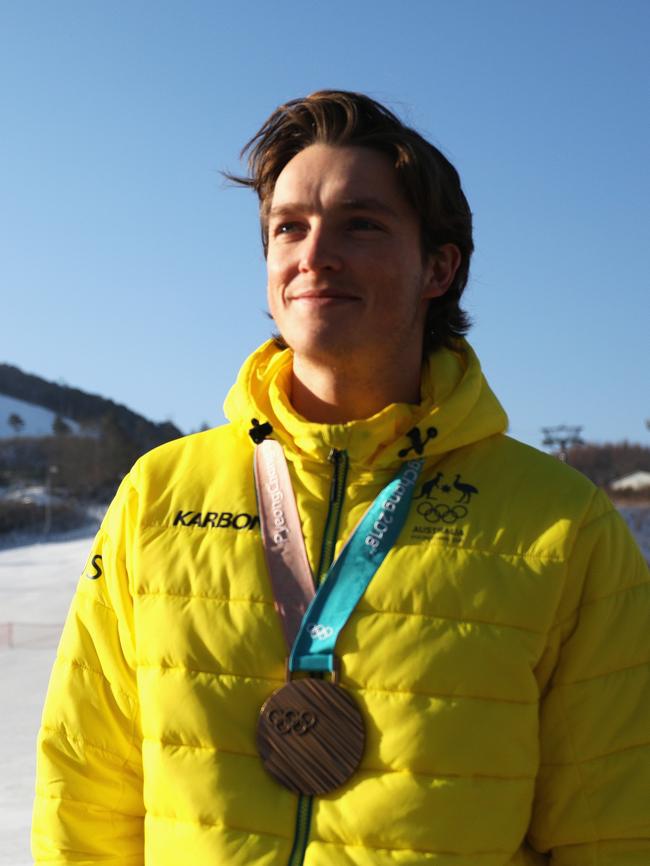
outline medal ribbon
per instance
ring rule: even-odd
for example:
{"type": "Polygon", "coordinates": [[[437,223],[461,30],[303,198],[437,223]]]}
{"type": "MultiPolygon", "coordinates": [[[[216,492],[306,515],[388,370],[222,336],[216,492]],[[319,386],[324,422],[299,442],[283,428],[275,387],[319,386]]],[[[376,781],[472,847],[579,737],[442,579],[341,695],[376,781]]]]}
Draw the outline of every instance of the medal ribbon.
{"type": "Polygon", "coordinates": [[[264,548],[276,605],[290,652],[289,667],[291,671],[334,671],[334,650],[338,637],[381,564],[396,541],[407,516],[414,488],[423,464],[421,459],[406,462],[371,504],[329,570],[325,579],[316,592],[308,561],[285,456],[280,445],[272,440],[264,440],[255,450],[255,478],[264,548]]]}
{"type": "Polygon", "coordinates": [[[294,494],[284,453],[279,443],[272,440],[265,440],[255,448],[254,465],[255,485],[257,494],[261,532],[265,556],[273,590],[275,607],[280,619],[288,648],[291,649],[305,612],[315,594],[314,582],[306,551],[294,494]]]}

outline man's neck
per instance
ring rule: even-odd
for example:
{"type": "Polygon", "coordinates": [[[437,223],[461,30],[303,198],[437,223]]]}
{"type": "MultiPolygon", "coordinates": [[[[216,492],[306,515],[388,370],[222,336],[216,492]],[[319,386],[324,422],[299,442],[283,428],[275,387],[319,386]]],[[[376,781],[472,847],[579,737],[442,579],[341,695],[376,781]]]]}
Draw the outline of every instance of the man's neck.
{"type": "Polygon", "coordinates": [[[420,363],[418,358],[410,363],[396,363],[379,367],[373,365],[372,369],[364,369],[353,362],[338,365],[318,363],[299,356],[294,356],[293,365],[291,401],[295,410],[309,421],[330,424],[342,423],[370,417],[392,403],[418,403],[420,399],[420,363]]]}

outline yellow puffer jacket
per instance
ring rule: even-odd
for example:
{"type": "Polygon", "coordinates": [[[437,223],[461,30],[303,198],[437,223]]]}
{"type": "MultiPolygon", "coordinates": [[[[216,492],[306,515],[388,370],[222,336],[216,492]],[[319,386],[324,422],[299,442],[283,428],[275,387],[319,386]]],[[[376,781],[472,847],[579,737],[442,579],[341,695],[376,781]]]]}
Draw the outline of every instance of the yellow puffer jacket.
{"type": "Polygon", "coordinates": [[[308,423],[293,412],[287,397],[291,358],[268,343],[247,361],[225,406],[232,424],[167,444],[142,458],[124,481],[101,527],[69,614],[53,671],[40,734],[33,842],[36,864],[112,864],[122,866],[298,866],[495,866],[552,862],[558,866],[647,866],[650,862],[648,574],[640,555],[612,505],[589,481],[561,463],[502,435],[507,421],[471,349],[437,352],[425,368],[420,406],[391,405],[369,420],[330,426],[308,423]],[[402,460],[422,455],[426,460],[406,525],[338,640],[342,684],[353,694],[366,720],[367,742],[361,768],[346,786],[324,797],[298,799],[268,776],[255,750],[255,728],[260,705],[284,680],[286,653],[263,558],[252,472],[253,444],[248,432],[253,420],[270,423],[288,458],[312,569],[319,575],[402,460]]]}

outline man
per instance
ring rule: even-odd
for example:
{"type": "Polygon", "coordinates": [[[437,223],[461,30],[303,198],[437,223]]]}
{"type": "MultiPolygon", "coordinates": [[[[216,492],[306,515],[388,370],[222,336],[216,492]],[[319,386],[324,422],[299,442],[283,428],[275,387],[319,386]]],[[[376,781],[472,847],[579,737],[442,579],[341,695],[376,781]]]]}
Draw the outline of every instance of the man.
{"type": "Polygon", "coordinates": [[[648,782],[648,574],[623,523],[601,492],[570,468],[505,436],[506,418],[465,339],[467,321],[459,306],[473,248],[470,213],[456,171],[438,151],[383,107],[359,94],[326,91],[280,106],[249,144],[251,176],[240,180],[258,191],[268,271],[268,305],[281,335],[248,358],[225,405],[231,424],[163,446],[141,459],[121,486],[93,546],[88,572],[80,581],[53,672],[40,736],[33,844],[36,863],[181,864],[434,864],[445,866],[536,864],[639,866],[650,862],[648,782]],[[323,613],[335,593],[346,614],[338,623],[323,613]],[[363,571],[363,592],[352,590],[363,571]]]}

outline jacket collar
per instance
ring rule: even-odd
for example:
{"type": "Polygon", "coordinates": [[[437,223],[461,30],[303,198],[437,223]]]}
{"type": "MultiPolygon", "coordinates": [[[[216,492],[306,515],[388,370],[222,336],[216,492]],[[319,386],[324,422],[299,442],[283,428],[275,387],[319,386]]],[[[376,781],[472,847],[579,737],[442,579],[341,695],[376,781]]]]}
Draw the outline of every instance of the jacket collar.
{"type": "Polygon", "coordinates": [[[267,422],[273,427],[272,436],[282,444],[289,459],[313,459],[324,461],[333,449],[347,451],[351,462],[375,470],[398,464],[402,460],[420,456],[431,457],[505,431],[507,427],[507,416],[485,380],[477,357],[467,342],[463,341],[458,351],[443,349],[436,351],[423,364],[420,404],[390,404],[370,418],[341,424],[319,424],[310,422],[295,412],[290,402],[290,390],[292,355],[290,350],[282,350],[269,340],[248,358],[226,400],[224,410],[230,422],[250,430],[253,418],[260,424],[267,422]]]}

